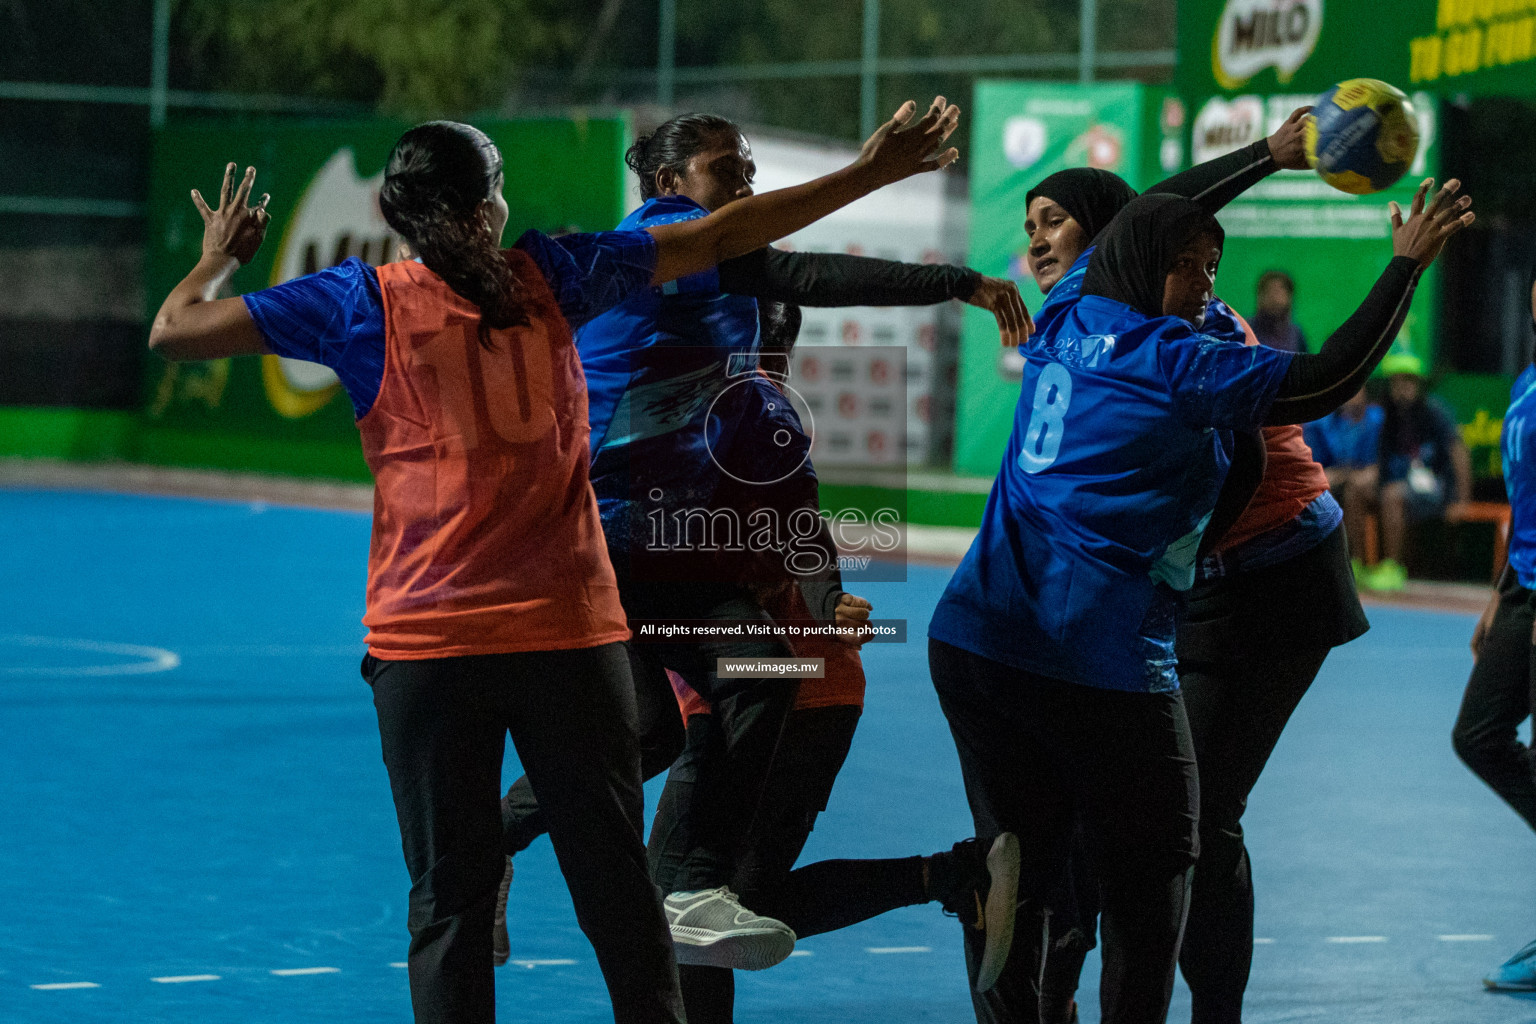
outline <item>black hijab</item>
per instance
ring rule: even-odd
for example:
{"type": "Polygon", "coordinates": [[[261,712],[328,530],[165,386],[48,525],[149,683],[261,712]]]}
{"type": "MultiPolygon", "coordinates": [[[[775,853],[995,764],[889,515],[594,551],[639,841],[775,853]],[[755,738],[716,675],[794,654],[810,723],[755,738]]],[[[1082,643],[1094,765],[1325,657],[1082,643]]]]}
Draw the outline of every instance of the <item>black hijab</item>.
{"type": "MultiPolygon", "coordinates": [[[[1525,297],[1526,301],[1531,302],[1533,293],[1536,293],[1536,265],[1532,265],[1527,286],[1525,297]]],[[[1532,324],[1533,330],[1536,330],[1536,305],[1533,305],[1532,312],[1532,324]]]]}
{"type": "Polygon", "coordinates": [[[1201,233],[1211,233],[1220,245],[1225,235],[1217,221],[1194,201],[1170,194],[1152,194],[1133,199],[1105,229],[1090,260],[1082,288],[1083,295],[1097,295],[1119,301],[1148,316],[1161,317],[1166,278],[1178,253],[1201,233]]]}
{"type": "Polygon", "coordinates": [[[1092,168],[1071,168],[1049,175],[1026,194],[1026,210],[1036,197],[1044,196],[1057,203],[1081,226],[1091,243],[1111,221],[1138,194],[1124,180],[1111,172],[1092,168]]]}

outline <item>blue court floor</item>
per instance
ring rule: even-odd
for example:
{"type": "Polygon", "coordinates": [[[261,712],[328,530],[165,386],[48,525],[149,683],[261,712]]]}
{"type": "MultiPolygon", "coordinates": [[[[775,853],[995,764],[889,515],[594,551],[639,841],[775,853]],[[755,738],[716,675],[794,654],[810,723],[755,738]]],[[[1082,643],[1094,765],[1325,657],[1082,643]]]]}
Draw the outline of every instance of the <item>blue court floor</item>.
{"type": "MultiPolygon", "coordinates": [[[[410,1020],[404,961],[406,880],[368,692],[357,672],[368,522],[365,515],[193,500],[0,489],[0,847],[0,1022],[232,1024],[410,1020]]],[[[1536,999],[1483,992],[1480,974],[1536,935],[1536,838],[1454,759],[1447,738],[1470,663],[1466,615],[1372,609],[1373,632],[1332,657],[1278,749],[1246,817],[1258,886],[1258,945],[1247,1021],[1536,1023],[1536,999]]],[[[910,855],[945,848],[968,830],[956,759],[927,679],[922,633],[946,572],[914,566],[907,582],[865,587],[880,616],[910,620],[911,643],[866,648],[870,698],[859,738],[806,857],[910,855]]],[[[970,1020],[956,924],[930,906],[906,909],[842,932],[811,938],[780,968],[739,978],[739,1022],[884,1023],[970,1020]]],[[[590,949],[577,928],[546,841],[519,858],[512,896],[513,964],[498,972],[501,1020],[590,1024],[611,1020],[590,949]]],[[[1091,975],[1085,990],[1085,1022],[1098,1019],[1091,975]]],[[[1188,1020],[1187,993],[1179,994],[1170,1020],[1188,1020]]]]}

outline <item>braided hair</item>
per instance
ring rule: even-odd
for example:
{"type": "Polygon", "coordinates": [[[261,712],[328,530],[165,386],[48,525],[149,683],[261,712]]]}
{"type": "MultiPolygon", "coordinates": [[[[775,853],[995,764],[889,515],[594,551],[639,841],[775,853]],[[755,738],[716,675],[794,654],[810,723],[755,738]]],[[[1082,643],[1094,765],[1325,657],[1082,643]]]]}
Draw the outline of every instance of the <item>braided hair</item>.
{"type": "Polygon", "coordinates": [[[640,136],[625,154],[625,162],[638,177],[643,201],[657,197],[656,174],[663,167],[681,175],[692,157],[723,137],[741,138],[741,129],[733,122],[721,116],[699,113],[690,113],[678,116],[660,125],[651,133],[640,136]]]}
{"type": "Polygon", "coordinates": [[[415,253],[459,295],[480,309],[479,340],[483,348],[494,348],[490,330],[529,325],[529,316],[520,299],[519,282],[477,213],[480,203],[488,200],[499,186],[504,162],[498,149],[485,134],[472,126],[450,121],[432,121],[411,128],[396,143],[388,159],[379,199],[380,209],[388,225],[408,242],[415,253]]]}

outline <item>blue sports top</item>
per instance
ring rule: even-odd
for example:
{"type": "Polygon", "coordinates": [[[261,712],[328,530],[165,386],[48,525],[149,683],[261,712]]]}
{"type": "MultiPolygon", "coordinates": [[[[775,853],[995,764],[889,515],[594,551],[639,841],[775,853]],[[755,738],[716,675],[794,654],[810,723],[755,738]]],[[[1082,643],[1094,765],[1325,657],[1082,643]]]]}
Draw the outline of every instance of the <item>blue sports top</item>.
{"type": "MultiPolygon", "coordinates": [[[[376,269],[355,257],[335,266],[242,297],[270,352],[276,355],[324,364],[336,372],[360,419],[371,409],[383,380],[385,341],[384,317],[376,269]]],[[[514,245],[531,257],[542,272],[573,330],[650,284],[656,265],[656,245],[650,234],[639,230],[567,235],[555,239],[536,231],[525,232],[514,245]]]]}
{"type": "Polygon", "coordinates": [[[1508,547],[1509,564],[1522,587],[1536,590],[1536,365],[1527,367],[1514,384],[1510,404],[1503,420],[1501,447],[1503,470],[1512,517],[1508,547]]]}
{"type": "Polygon", "coordinates": [[[1205,334],[1176,317],[1147,317],[1118,302],[1089,294],[1057,312],[1046,307],[1045,325],[1026,344],[1023,386],[1004,460],[986,504],[981,529],[942,597],[929,628],[930,636],[995,661],[1054,679],[1101,688],[1145,693],[1178,689],[1174,640],[1181,595],[1193,583],[1197,548],[1229,463],[1222,432],[1261,426],[1294,355],[1226,339],[1241,331],[1219,303],[1212,303],[1205,334]]]}
{"type": "Polygon", "coordinates": [[[1381,407],[1373,404],[1367,406],[1361,419],[1357,421],[1351,419],[1340,409],[1318,420],[1305,424],[1303,428],[1304,438],[1317,462],[1325,467],[1340,466],[1354,468],[1377,465],[1379,440],[1384,413],[1381,407]]]}
{"type": "MultiPolygon", "coordinates": [[[[733,381],[757,372],[758,307],[754,298],[721,293],[717,271],[710,270],[655,288],[641,289],[579,330],[575,339],[587,379],[594,457],[591,478],[610,549],[623,552],[649,535],[646,514],[668,515],[692,508],[709,509],[722,475],[710,452],[730,445],[736,422],[730,403],[714,404],[733,381]]],[[[618,233],[705,217],[708,211],[684,196],[651,198],[620,224],[618,233]]]]}

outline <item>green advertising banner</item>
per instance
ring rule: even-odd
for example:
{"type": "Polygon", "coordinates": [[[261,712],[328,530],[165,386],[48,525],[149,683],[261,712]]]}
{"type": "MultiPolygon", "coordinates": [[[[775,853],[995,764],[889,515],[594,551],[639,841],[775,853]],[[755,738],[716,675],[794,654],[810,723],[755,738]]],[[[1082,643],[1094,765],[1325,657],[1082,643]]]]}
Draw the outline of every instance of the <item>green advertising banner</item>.
{"type": "MultiPolygon", "coordinates": [[[[1353,196],[1335,190],[1309,171],[1282,171],[1253,188],[1219,215],[1228,235],[1217,291],[1242,313],[1253,312],[1256,280],[1267,270],[1289,273],[1296,284],[1294,316],[1314,347],[1351,314],[1391,257],[1388,201],[1408,203],[1421,177],[1438,173],[1438,100],[1432,92],[1413,88],[1409,78],[1408,41],[1425,11],[1433,30],[1439,6],[1432,0],[1411,0],[1393,5],[1325,3],[1321,0],[1197,0],[1180,5],[1178,84],[1192,112],[1191,159],[1200,163],[1269,135],[1293,110],[1341,80],[1357,77],[1381,78],[1409,91],[1419,122],[1421,147],[1410,171],[1395,187],[1371,196],[1353,196]]],[[[1432,269],[1421,286],[1399,344],[1428,358],[1432,357],[1438,299],[1437,272],[1432,269]]]]}
{"type": "Polygon", "coordinates": [[[1223,92],[1320,92],[1343,78],[1377,77],[1410,92],[1417,87],[1470,95],[1536,95],[1536,0],[1348,0],[1179,0],[1177,87],[1187,100],[1223,92]]]}
{"type": "MultiPolygon", "coordinates": [[[[257,290],[357,257],[375,265],[392,259],[398,243],[378,211],[377,194],[388,152],[405,125],[384,121],[312,123],[246,122],[172,126],[157,135],[152,170],[145,286],[151,311],[199,257],[202,224],[187,194],[193,186],[214,197],[226,162],[257,166],[256,194],[270,192],[273,221],[262,251],[233,279],[236,292],[257,290]]],[[[306,475],[367,479],[351,405],[332,371],[317,364],[269,357],[173,365],[151,358],[143,425],[132,456],[141,461],[306,475]]],[[[624,152],[630,133],[627,119],[544,119],[481,124],[503,152],[510,218],[505,239],[509,244],[523,230],[604,230],[624,216],[624,152]]]]}
{"type": "MultiPolygon", "coordinates": [[[[1230,235],[1218,286],[1228,298],[1251,298],[1254,278],[1271,266],[1289,271],[1297,280],[1296,317],[1314,343],[1351,311],[1387,258],[1386,200],[1406,198],[1423,175],[1437,175],[1442,165],[1438,131],[1443,102],[1497,96],[1536,99],[1536,0],[1398,0],[1394,3],[1309,0],[1180,0],[1176,85],[1193,112],[1192,155],[1197,159],[1256,139],[1290,108],[1345,79],[1373,76],[1409,92],[1421,121],[1420,157],[1402,184],[1382,194],[1354,199],[1335,192],[1303,173],[1279,174],[1230,207],[1222,219],[1230,235]]],[[[1439,379],[1435,391],[1453,405],[1480,472],[1496,472],[1498,426],[1507,395],[1506,378],[1460,375],[1439,379]]],[[[1441,295],[1436,271],[1432,270],[1420,289],[1401,343],[1422,355],[1434,357],[1441,295]]]]}
{"type": "MultiPolygon", "coordinates": [[[[977,83],[972,111],[971,192],[969,265],[984,274],[1017,280],[1029,309],[1039,308],[1042,297],[1024,267],[1026,194],[1039,181],[1064,167],[1091,166],[1116,172],[1139,190],[1162,176],[1165,165],[1175,171],[1182,166],[1183,107],[1162,92],[1131,83],[1080,85],[993,81],[977,83]]],[[[995,474],[1005,445],[1018,395],[1023,364],[1017,352],[1000,349],[995,319],[984,311],[966,308],[959,370],[954,468],[962,474],[995,474]]]]}

